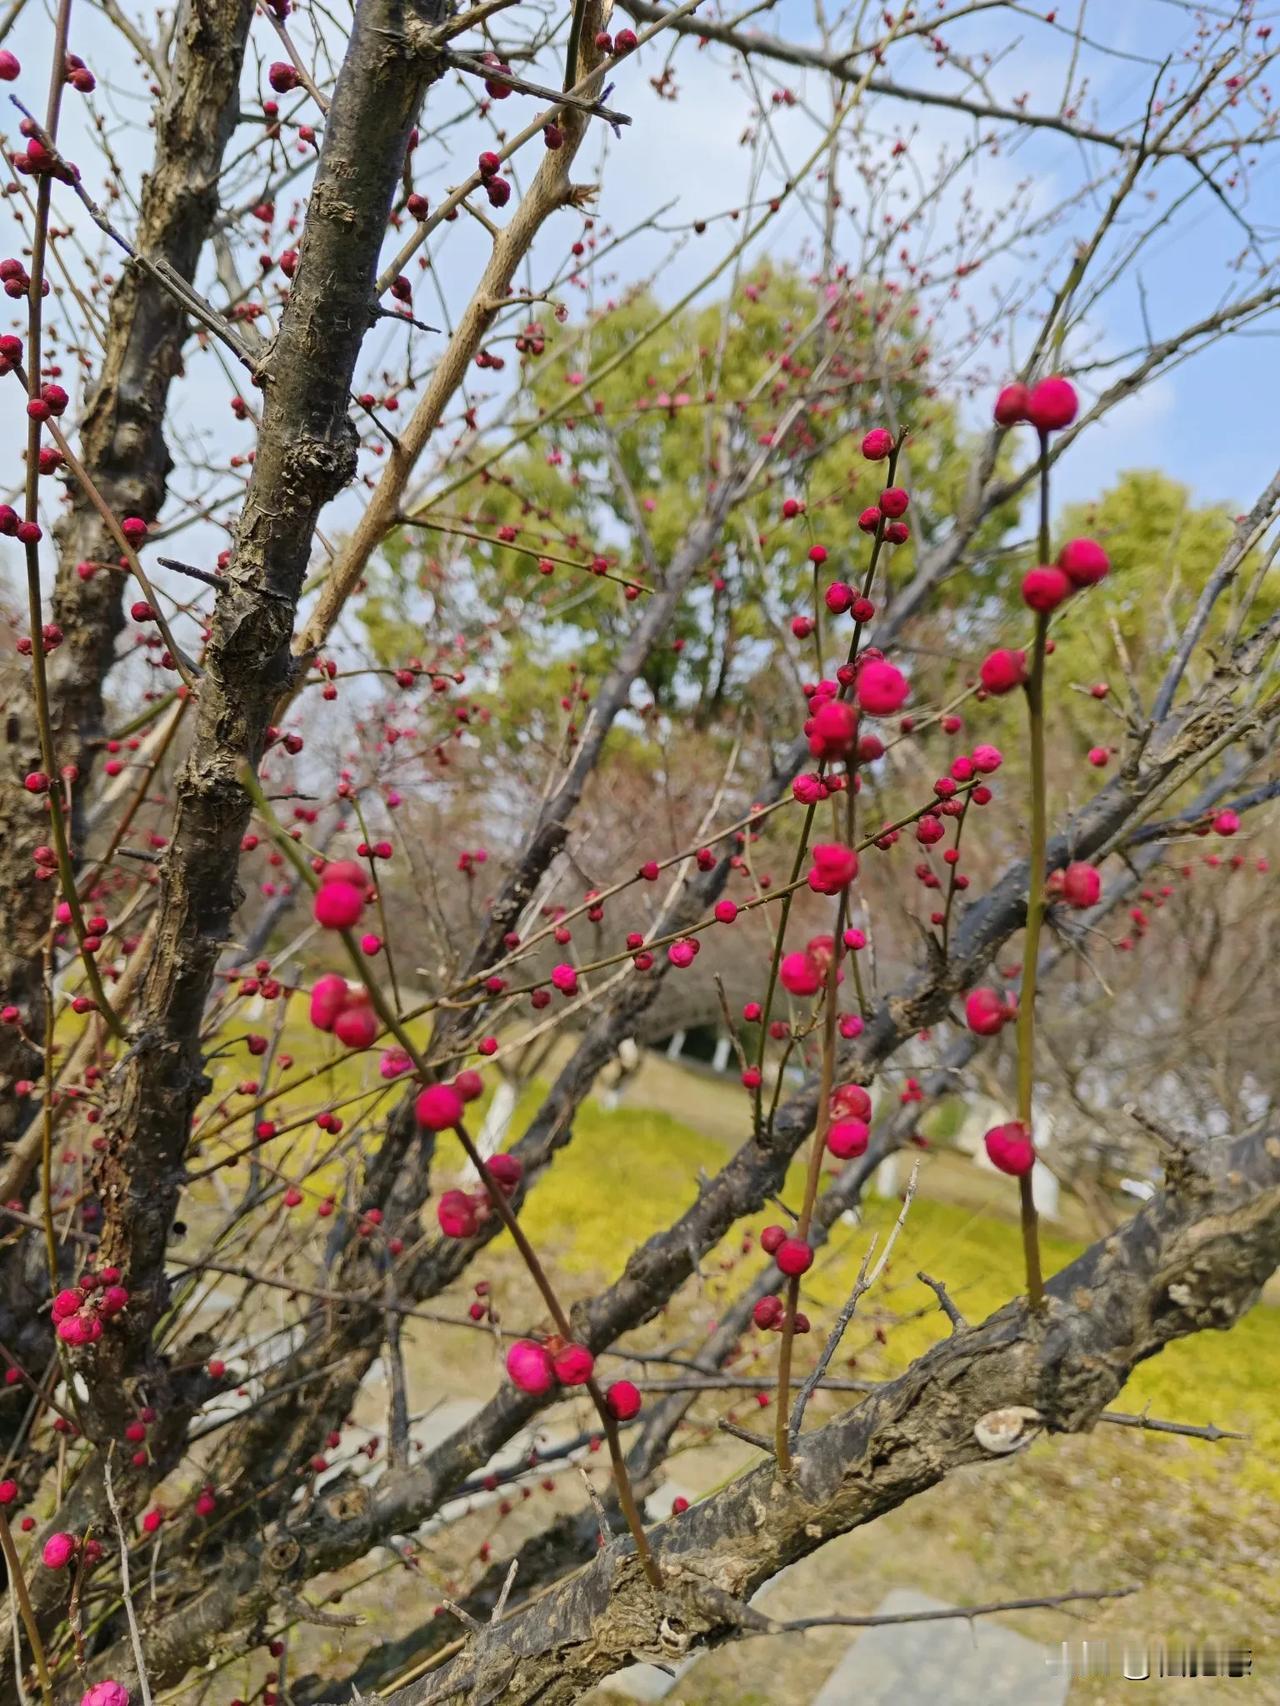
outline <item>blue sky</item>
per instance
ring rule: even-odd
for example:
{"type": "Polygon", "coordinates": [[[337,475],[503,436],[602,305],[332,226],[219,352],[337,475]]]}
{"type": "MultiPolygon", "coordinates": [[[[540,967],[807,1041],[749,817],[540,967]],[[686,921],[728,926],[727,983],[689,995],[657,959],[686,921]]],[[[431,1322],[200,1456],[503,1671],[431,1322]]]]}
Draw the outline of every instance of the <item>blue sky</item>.
{"type": "MultiPolygon", "coordinates": [[[[1057,500],[1094,496],[1122,467],[1157,466],[1188,483],[1202,500],[1249,503],[1280,461],[1280,438],[1272,426],[1279,322],[1268,322],[1182,365],[1087,436],[1062,467],[1057,500]]],[[[661,100],[650,85],[666,58],[661,39],[617,68],[611,100],[635,121],[616,137],[599,126],[574,177],[600,180],[599,218],[620,232],[674,198],[668,220],[685,222],[733,205],[743,194],[751,158],[740,142],[753,102],[728,53],[683,42],[675,53],[680,100],[661,100]]],[[[1240,228],[1209,192],[1202,191],[1098,308],[1089,326],[1101,349],[1120,350],[1143,339],[1142,299],[1157,335],[1205,312],[1238,283],[1228,265],[1244,244],[1240,228]]],[[[1097,45],[1081,47],[1076,69],[1089,71],[1079,117],[1102,127],[1120,125],[1141,113],[1161,61],[1182,52],[1193,26],[1191,13],[1176,0],[1074,0],[1057,8],[1058,24],[1083,22],[1097,45]]],[[[1000,101],[1025,93],[1034,110],[1058,111],[1073,55],[1073,36],[1025,9],[979,14],[947,29],[947,42],[973,56],[988,55],[987,88],[1000,101]]],[[[1046,209],[1076,188],[1107,156],[1043,131],[1019,142],[1013,156],[981,161],[961,178],[984,210],[1007,206],[1020,179],[1032,179],[1032,205],[1046,209]]],[[[150,158],[145,109],[127,51],[98,12],[78,5],[73,43],[100,75],[100,107],[115,118],[114,146],[134,184],[150,158]]],[[[573,311],[649,274],[659,295],[669,302],[699,280],[736,227],[722,225],[674,250],[666,236],[646,231],[618,253],[615,284],[561,292],[573,311]]],[[[865,106],[868,132],[888,144],[900,135],[924,172],[942,149],[960,147],[975,134],[971,118],[876,97],[865,106]]],[[[214,454],[248,447],[250,435],[229,416],[227,379],[211,357],[193,359],[180,406],[192,431],[208,431],[214,454]]],[[[448,243],[432,253],[448,309],[456,314],[483,260],[486,238],[465,219],[441,230],[448,243]]],[[[804,157],[819,133],[813,117],[829,99],[824,77],[799,72],[790,80],[802,103],[778,121],[776,135],[791,164],[804,157]]],[[[9,42],[29,69],[18,92],[40,107],[51,31],[48,0],[32,0],[9,42]]],[[[1280,224],[1280,175],[1269,169],[1251,184],[1247,207],[1270,265],[1280,224]]],[[[895,47],[886,70],[906,84],[956,88],[962,80],[921,47],[895,47]]],[[[811,3],[780,0],[749,25],[797,42],[816,41],[811,3]]],[[[803,208],[790,204],[770,227],[760,252],[793,256],[813,228],[803,208]]],[[[418,185],[436,200],[460,174],[461,162],[428,140],[417,161],[418,185]]],[[[538,285],[558,267],[571,236],[571,213],[551,223],[535,250],[526,277],[538,285]]],[[[1094,195],[1040,251],[1035,265],[1060,268],[1073,236],[1091,224],[1099,202],[1094,195]]],[[[261,66],[281,53],[274,34],[258,19],[246,82],[249,104],[259,99],[261,66]]],[[[1031,264],[1013,255],[976,277],[971,300],[985,301],[993,286],[1013,283],[1031,264]]],[[[94,181],[82,101],[69,99],[69,148],[94,181]]],[[[1189,186],[1191,168],[1171,162],[1153,180],[1162,206],[1189,186]]],[[[440,308],[427,283],[415,281],[418,313],[437,325],[440,308]]],[[[58,214],[82,228],[91,249],[98,239],[82,212],[64,196],[58,214]]],[[[0,444],[15,445],[21,421],[11,406],[0,416],[0,444]]],[[[513,126],[527,118],[531,104],[516,97],[499,115],[513,126]]],[[[857,219],[842,227],[841,245],[856,255],[857,219]]],[[[467,153],[483,135],[475,125],[448,133],[466,138],[467,153]]],[[[443,86],[433,97],[433,114],[458,98],[443,86]]],[[[373,341],[378,352],[397,348],[395,330],[373,341]]],[[[300,41],[308,26],[305,0],[294,19],[300,41]]],[[[781,175],[774,165],[760,188],[776,188],[781,175]]],[[[848,194],[857,214],[857,183],[850,172],[848,194]]],[[[11,226],[0,251],[14,247],[11,226]]],[[[946,220],[947,196],[935,211],[946,220]]]]}

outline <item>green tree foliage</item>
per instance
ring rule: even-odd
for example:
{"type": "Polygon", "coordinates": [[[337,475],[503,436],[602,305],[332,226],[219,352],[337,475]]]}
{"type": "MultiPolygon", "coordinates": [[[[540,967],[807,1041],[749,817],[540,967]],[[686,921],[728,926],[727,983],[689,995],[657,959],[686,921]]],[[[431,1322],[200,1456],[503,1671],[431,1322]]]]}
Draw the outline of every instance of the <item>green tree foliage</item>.
{"type": "MultiPolygon", "coordinates": [[[[455,493],[439,524],[484,534],[484,543],[446,532],[414,534],[389,553],[363,610],[371,640],[386,661],[403,656],[417,628],[402,617],[416,587],[439,593],[442,582],[466,582],[476,603],[465,615],[494,623],[503,697],[532,736],[551,741],[567,716],[562,701],[578,684],[598,681],[636,615],[621,586],[561,564],[540,575],[539,555],[607,564],[611,572],[647,584],[659,577],[707,500],[708,484],[764,446],[799,390],[806,402],[754,490],[729,520],[720,549],[698,571],[667,648],[650,665],[644,683],[656,707],[704,726],[747,718],[768,724],[780,688],[795,702],[795,647],[786,623],[813,583],[808,548],[817,541],[830,553],[821,578],[861,580],[869,549],[856,518],[879,495],[885,470],[860,455],[861,435],[886,420],[910,431],[902,472],[911,488],[913,541],[893,552],[892,575],[900,585],[912,574],[916,548],[944,530],[961,497],[972,451],[954,408],[931,389],[927,339],[916,331],[912,305],[898,297],[851,289],[829,303],[795,272],[765,269],[750,276],[729,299],[666,319],[650,293],[638,293],[576,328],[532,325],[522,335],[521,409],[528,416],[560,403],[567,387],[581,386],[582,404],[544,429],[536,444],[455,493]],[[806,516],[783,522],[784,495],[805,500],[806,516]],[[624,358],[598,383],[584,383],[620,356],[624,358]]],[[[978,549],[994,548],[1015,519],[1013,508],[989,522],[978,549]]]]}
{"type": "MultiPolygon", "coordinates": [[[[1196,505],[1188,488],[1156,470],[1127,470],[1094,502],[1065,508],[1055,530],[1059,542],[1084,534],[1097,538],[1111,558],[1112,572],[1095,602],[1070,610],[1058,636],[1060,657],[1074,679],[1132,671],[1144,698],[1154,687],[1194,610],[1199,594],[1233,533],[1234,517],[1226,505],[1196,505]],[[1124,644],[1122,657],[1115,635],[1124,644]]],[[[1214,616],[1214,632],[1221,632],[1231,622],[1236,599],[1224,599],[1214,616]]],[[[1257,560],[1247,559],[1237,580],[1237,591],[1248,584],[1257,560]]]]}

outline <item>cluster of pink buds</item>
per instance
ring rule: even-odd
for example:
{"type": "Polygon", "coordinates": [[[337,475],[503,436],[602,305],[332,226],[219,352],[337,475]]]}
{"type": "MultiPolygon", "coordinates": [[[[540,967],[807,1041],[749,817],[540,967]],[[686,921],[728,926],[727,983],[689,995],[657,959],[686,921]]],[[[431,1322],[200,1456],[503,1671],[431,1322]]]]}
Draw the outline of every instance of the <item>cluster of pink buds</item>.
{"type": "Polygon", "coordinates": [[[761,1235],[761,1246],[774,1260],[780,1272],[789,1277],[798,1277],[808,1270],[814,1259],[814,1250],[807,1240],[788,1235],[782,1226],[775,1224],[765,1227],[761,1235]]]}
{"type": "Polygon", "coordinates": [[[71,1346],[84,1346],[97,1341],[102,1335],[104,1324],[119,1316],[129,1304],[129,1293],[120,1283],[120,1271],[112,1266],[99,1271],[85,1273],[77,1286],[59,1292],[53,1300],[52,1313],[59,1339],[71,1346]]]}
{"type": "MultiPolygon", "coordinates": [[[[28,297],[31,286],[30,276],[20,260],[10,257],[0,261],[0,283],[6,296],[15,300],[28,297]]],[[[5,347],[11,368],[22,360],[22,343],[14,335],[5,338],[5,347]]],[[[42,283],[41,295],[47,297],[50,287],[49,282],[46,278],[42,283]]]]}
{"type": "MultiPolygon", "coordinates": [[[[449,1189],[442,1194],[437,1204],[437,1220],[443,1234],[448,1238],[463,1239],[475,1236],[492,1215],[493,1207],[487,1189],[468,1192],[459,1189],[449,1189]]],[[[486,1172],[505,1197],[510,1197],[519,1185],[523,1172],[522,1163],[512,1154],[500,1153],[492,1156],[485,1163],[486,1172]]]]}
{"type": "Polygon", "coordinates": [[[380,1029],[368,992],[362,988],[353,988],[339,974],[326,974],[317,980],[312,989],[310,1001],[310,1021],[316,1029],[333,1035],[346,1047],[358,1049],[369,1048],[380,1029]]]}
{"type": "Polygon", "coordinates": [[[1006,428],[1025,422],[1030,424],[1042,435],[1065,428],[1073,423],[1078,413],[1078,399],[1074,388],[1068,380],[1059,376],[1050,376],[1029,387],[1015,382],[1004,387],[998,395],[993,412],[996,423],[1006,428]]]}
{"type": "Polygon", "coordinates": [[[1069,541],[1063,546],[1054,564],[1037,566],[1027,571],[1022,583],[1022,600],[1031,609],[1041,613],[1048,613],[1057,608],[1075,593],[1098,583],[1108,575],[1110,566],[1108,557],[1098,543],[1086,537],[1069,541]]]}
{"type": "Polygon", "coordinates": [[[38,132],[39,127],[30,119],[24,118],[19,125],[20,133],[28,139],[25,152],[15,152],[9,156],[12,167],[19,175],[50,176],[68,185],[79,181],[79,169],[64,160],[42,140],[38,132]]]}
{"type": "MultiPolygon", "coordinates": [[[[532,1396],[544,1396],[558,1386],[573,1387],[586,1385],[594,1375],[594,1359],[591,1352],[583,1345],[552,1335],[543,1340],[523,1339],[515,1341],[509,1348],[506,1359],[507,1371],[513,1383],[522,1391],[532,1396]]],[[[605,1396],[610,1412],[619,1420],[629,1420],[639,1412],[642,1400],[638,1390],[630,1381],[613,1382],[605,1396]]]]}
{"type": "Polygon", "coordinates": [[[992,1036],[998,1034],[1005,1025],[1017,1017],[1017,1002],[1012,996],[1003,995],[989,987],[978,987],[971,991],[966,999],[966,1023],[973,1033],[980,1036],[992,1036]]]}
{"type": "Polygon", "coordinates": [[[89,95],[96,87],[96,79],[81,57],[73,53],[66,53],[64,65],[64,81],[80,93],[89,95]]]}
{"type": "MultiPolygon", "coordinates": [[[[781,1299],[771,1294],[757,1300],[753,1308],[753,1320],[756,1326],[763,1331],[781,1331],[785,1323],[786,1310],[781,1299]]],[[[799,1336],[811,1331],[809,1316],[798,1310],[793,1317],[792,1331],[799,1336]]],[[[780,1232],[781,1228],[774,1227],[764,1229],[770,1233],[780,1232]]]]}
{"type": "Polygon", "coordinates": [[[793,951],[782,958],[779,968],[779,978],[787,992],[798,997],[814,996],[824,984],[834,949],[834,940],[830,934],[813,937],[803,950],[793,951]]]}
{"type": "Polygon", "coordinates": [[[624,28],[612,36],[606,31],[598,31],[594,39],[597,49],[603,53],[621,57],[635,50],[639,41],[633,30],[624,28]]]}
{"type": "MultiPolygon", "coordinates": [[[[485,151],[479,156],[478,171],[489,202],[493,207],[503,207],[509,200],[512,192],[510,182],[500,174],[501,161],[496,153],[485,151]]],[[[510,89],[502,84],[502,95],[510,94],[510,89]]]]}

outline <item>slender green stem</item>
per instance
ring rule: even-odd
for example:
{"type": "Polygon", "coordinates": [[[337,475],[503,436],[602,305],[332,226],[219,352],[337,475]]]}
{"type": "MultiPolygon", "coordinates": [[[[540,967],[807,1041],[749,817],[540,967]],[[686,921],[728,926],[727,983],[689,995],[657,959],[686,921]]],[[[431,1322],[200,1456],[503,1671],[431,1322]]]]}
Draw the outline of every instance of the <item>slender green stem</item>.
{"type": "MultiPolygon", "coordinates": [[[[956,891],[956,881],[959,870],[958,858],[949,868],[949,879],[941,935],[941,943],[944,959],[948,951],[950,925],[956,891]]],[[[956,823],[956,832],[952,850],[959,853],[969,801],[966,796],[956,823]]]]}
{"type": "MultiPolygon", "coordinates": [[[[801,1210],[796,1227],[796,1237],[807,1240],[818,1189],[830,1113],[836,1054],[837,996],[847,904],[847,890],[841,890],[826,984],[822,1062],[815,1129],[812,1137],[801,1210]]],[[[789,1428],[790,1382],[795,1319],[799,1299],[800,1276],[789,1280],[779,1359],[775,1422],[775,1453],[779,1474],[786,1478],[792,1471],[791,1441],[789,1428]]]]}
{"type": "MultiPolygon", "coordinates": [[[[1031,803],[1031,827],[1026,925],[1024,939],[1023,966],[1017,1025],[1017,1117],[1031,1135],[1035,1074],[1035,1009],[1039,947],[1044,913],[1047,835],[1044,711],[1044,681],[1048,615],[1037,613],[1031,668],[1025,686],[1029,731],[1031,803]]],[[[1041,1306],[1044,1295],[1037,1215],[1029,1172],[1019,1177],[1020,1215],[1029,1300],[1033,1307],[1041,1306]]],[[[1049,474],[1047,437],[1041,434],[1039,550],[1042,562],[1049,559],[1049,474]]]]}
{"type": "Polygon", "coordinates": [[[54,1694],[46,1657],[21,1564],[7,1519],[0,1510],[0,1548],[3,1552],[11,1587],[15,1595],[32,1650],[40,1682],[42,1697],[46,1706],[53,1706],[54,1694]]]}
{"type": "Polygon", "coordinates": [[[753,1091],[753,1122],[755,1138],[760,1139],[762,1126],[763,1070],[773,1003],[775,996],[793,893],[800,879],[816,809],[815,802],[807,807],[776,932],[767,988],[759,1023],[760,1027],[755,1065],[762,1081],[753,1091]]]}

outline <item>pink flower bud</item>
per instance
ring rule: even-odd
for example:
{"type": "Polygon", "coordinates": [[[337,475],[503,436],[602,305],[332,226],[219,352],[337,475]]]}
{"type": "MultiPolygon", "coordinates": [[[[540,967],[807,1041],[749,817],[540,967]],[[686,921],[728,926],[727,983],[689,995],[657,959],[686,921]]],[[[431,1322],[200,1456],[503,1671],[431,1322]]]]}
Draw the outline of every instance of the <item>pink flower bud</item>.
{"type": "Polygon", "coordinates": [[[1108,575],[1110,567],[1109,559],[1099,544],[1090,538],[1079,538],[1067,542],[1058,554],[1057,564],[1070,579],[1076,587],[1087,587],[1098,583],[1108,575]]]}
{"type": "Polygon", "coordinates": [[[334,1036],[346,1047],[356,1049],[369,1048],[378,1033],[378,1022],[371,1005],[367,999],[358,999],[346,1005],[337,1016],[332,1028],[334,1036]]]}
{"type": "Polygon", "coordinates": [[[1030,1134],[1021,1122],[1015,1121],[990,1129],[985,1135],[984,1142],[989,1159],[996,1168],[1011,1175],[1020,1176],[1030,1172],[1034,1164],[1034,1151],[1030,1134]]]}
{"type": "Polygon", "coordinates": [[[415,1103],[415,1115],[419,1124],[428,1130],[439,1131],[454,1127],[461,1122],[463,1115],[463,1101],[456,1089],[450,1085],[436,1084],[424,1088],[419,1094],[415,1103]]]}
{"type": "Polygon", "coordinates": [[[606,1391],[606,1402],[611,1414],[619,1421],[626,1421],[634,1418],[639,1412],[642,1406],[641,1394],[634,1384],[626,1380],[619,1380],[611,1384],[606,1391]]]}
{"type": "Polygon", "coordinates": [[[594,1357],[585,1347],[575,1343],[567,1345],[552,1358],[552,1365],[556,1379],[562,1384],[568,1386],[584,1385],[591,1378],[594,1367],[594,1357]]]}
{"type": "Polygon", "coordinates": [[[528,1339],[515,1341],[508,1350],[506,1361],[507,1372],[514,1384],[521,1390],[531,1395],[540,1396],[550,1391],[556,1381],[551,1357],[544,1346],[528,1339]]]}
{"type": "Polygon", "coordinates": [[[856,1118],[869,1123],[872,1112],[872,1105],[870,1095],[864,1086],[853,1082],[839,1087],[833,1092],[831,1100],[831,1110],[833,1117],[844,1118],[856,1118]]]}
{"type": "Polygon", "coordinates": [[[517,1156],[507,1153],[496,1153],[486,1161],[486,1168],[490,1176],[505,1196],[511,1196],[523,1176],[523,1165],[517,1156]]]}
{"type": "Polygon", "coordinates": [[[1084,862],[1073,862],[1067,866],[1062,874],[1062,895],[1067,904],[1078,909],[1086,909],[1098,903],[1102,886],[1100,873],[1095,866],[1084,862]]]}
{"type": "Polygon", "coordinates": [[[857,715],[852,705],[842,700],[829,699],[817,708],[806,726],[811,754],[816,758],[842,758],[853,745],[857,732],[857,715]]]}
{"type": "Polygon", "coordinates": [[[130,1706],[130,1695],[128,1689],[122,1684],[114,1681],[106,1680],[94,1684],[83,1694],[80,1706],[130,1706]]]}
{"type": "Polygon", "coordinates": [[[974,770],[984,774],[990,774],[997,770],[1003,762],[1003,754],[995,746],[984,744],[975,747],[970,757],[974,770]]]}
{"type": "Polygon", "coordinates": [[[53,1300],[52,1307],[53,1320],[59,1321],[75,1314],[85,1302],[85,1293],[79,1289],[67,1289],[58,1293],[53,1300]]]}
{"type": "Polygon", "coordinates": [[[1027,419],[1027,408],[1030,394],[1025,386],[1019,383],[1013,383],[1002,388],[997,397],[993,412],[996,423],[1003,427],[1008,428],[1027,419]]]}
{"type": "Polygon", "coordinates": [[[797,1277],[807,1271],[814,1261],[814,1250],[807,1241],[795,1237],[784,1239],[775,1253],[774,1259],[781,1272],[791,1277],[797,1277]]]}
{"type": "Polygon", "coordinates": [[[816,893],[831,895],[841,892],[857,877],[859,866],[858,856],[855,850],[840,844],[819,844],[812,848],[813,865],[807,876],[808,886],[816,893]]]}
{"type": "Polygon", "coordinates": [[[1068,598],[1074,589],[1072,581],[1062,569],[1051,565],[1041,565],[1028,571],[1022,582],[1021,591],[1024,603],[1031,609],[1039,613],[1046,614],[1054,610],[1068,598]]]}
{"type": "Polygon", "coordinates": [[[1031,389],[1026,405],[1026,417],[1037,430],[1044,433],[1065,428],[1075,420],[1078,410],[1077,394],[1071,383],[1062,377],[1054,376],[1042,380],[1031,389]]]}
{"type": "Polygon", "coordinates": [[[997,649],[989,654],[980,667],[980,677],[983,687],[991,694],[1002,695],[1023,684],[1026,680],[1026,656],[1022,650],[997,649]]]}
{"type": "Polygon", "coordinates": [[[833,1156],[843,1160],[861,1156],[867,1149],[870,1134],[868,1125],[861,1119],[849,1118],[836,1121],[830,1125],[826,1138],[826,1147],[833,1156]]]}
{"type": "Polygon", "coordinates": [[[336,930],[350,929],[359,919],[364,906],[364,891],[352,883],[339,880],[324,883],[315,895],[313,903],[313,917],[322,928],[336,930]]]}
{"type": "Polygon", "coordinates": [[[349,987],[345,979],[337,974],[326,974],[318,979],[312,989],[310,1000],[310,1022],[316,1029],[325,1032],[332,1032],[336,1019],[348,1000],[349,987]]]}
{"type": "Polygon", "coordinates": [[[779,976],[784,988],[791,994],[800,997],[812,996],[822,986],[822,972],[807,952],[797,951],[784,956],[779,967],[779,976]]]}
{"type": "Polygon", "coordinates": [[[1006,1001],[993,988],[980,987],[971,991],[966,1000],[966,1023],[974,1034],[982,1036],[995,1036],[1014,1015],[1006,1001]]]}
{"type": "Polygon", "coordinates": [[[56,1532],[47,1539],[42,1550],[42,1559],[45,1566],[51,1569],[64,1569],[74,1556],[78,1545],[77,1537],[67,1532],[56,1532]]]}
{"type": "Polygon", "coordinates": [[[474,1235],[478,1226],[476,1206],[472,1198],[465,1192],[455,1189],[443,1192],[436,1204],[437,1221],[444,1236],[456,1239],[468,1238],[474,1235]]]}
{"type": "Polygon", "coordinates": [[[856,692],[859,704],[868,714],[880,716],[889,715],[900,709],[909,695],[909,684],[900,671],[884,660],[872,660],[863,665],[858,674],[856,685],[856,692]]]}

